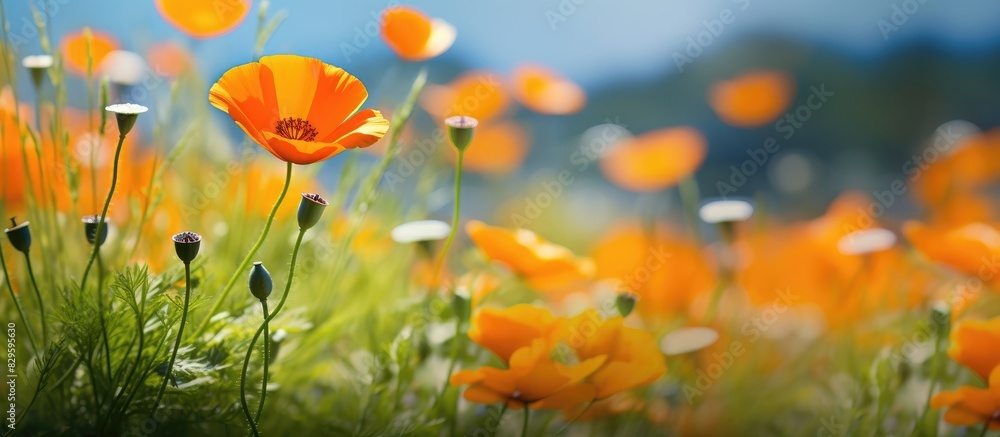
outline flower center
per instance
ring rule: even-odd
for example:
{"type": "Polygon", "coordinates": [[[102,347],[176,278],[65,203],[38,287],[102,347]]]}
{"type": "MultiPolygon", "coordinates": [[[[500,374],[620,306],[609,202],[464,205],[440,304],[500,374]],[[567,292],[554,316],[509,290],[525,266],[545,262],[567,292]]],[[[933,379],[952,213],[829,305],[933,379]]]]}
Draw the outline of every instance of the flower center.
{"type": "Polygon", "coordinates": [[[319,132],[308,122],[309,121],[299,118],[288,117],[277,122],[275,129],[275,133],[285,138],[294,140],[309,141],[314,141],[319,132]]]}

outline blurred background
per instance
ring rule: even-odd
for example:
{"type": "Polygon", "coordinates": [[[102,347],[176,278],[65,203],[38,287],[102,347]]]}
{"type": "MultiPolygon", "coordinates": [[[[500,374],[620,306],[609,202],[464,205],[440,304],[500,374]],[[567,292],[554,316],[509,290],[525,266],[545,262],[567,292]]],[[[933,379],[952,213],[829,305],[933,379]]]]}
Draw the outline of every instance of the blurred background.
{"type": "MultiPolygon", "coordinates": [[[[456,27],[458,39],[446,53],[425,62],[431,84],[446,84],[468,70],[484,70],[505,77],[524,64],[542,64],[584,89],[587,106],[569,115],[544,115],[519,107],[506,109],[506,118],[524,129],[527,134],[504,137],[526,151],[511,168],[471,176],[467,192],[471,217],[497,210],[496,199],[513,198],[493,220],[505,225],[565,169],[574,177],[556,213],[543,213],[535,227],[553,227],[569,217],[595,229],[606,226],[624,212],[634,212],[651,203],[666,211],[678,203],[672,194],[637,194],[608,182],[598,165],[581,165],[573,159],[587,145],[589,128],[612,122],[635,134],[676,126],[691,126],[701,132],[707,144],[707,157],[695,177],[703,197],[753,197],[796,218],[817,216],[838,193],[852,188],[869,192],[888,189],[892,181],[909,176],[908,162],[924,151],[939,125],[957,119],[961,131],[993,128],[1000,115],[1000,3],[989,1],[946,1],[925,0],[809,2],[750,0],[679,1],[515,0],[500,2],[427,1],[405,2],[456,27]],[[768,122],[738,126],[724,119],[710,103],[710,91],[715,84],[758,70],[784,72],[793,92],[768,122]],[[817,108],[803,109],[818,89],[829,93],[817,108]],[[776,151],[753,155],[772,137],[778,142],[776,151]],[[781,125],[785,113],[796,118],[781,125]]],[[[87,26],[115,37],[121,48],[142,54],[160,41],[173,40],[190,50],[209,85],[228,68],[251,60],[259,1],[248,19],[233,32],[214,39],[193,40],[167,24],[151,1],[73,0],[31,0],[6,3],[10,33],[21,55],[40,51],[28,4],[50,14],[48,29],[54,42],[87,26]]],[[[400,61],[377,34],[381,11],[400,2],[272,1],[271,10],[289,12],[263,53],[293,53],[318,57],[361,77],[373,95],[369,103],[389,112],[420,65],[400,61]]],[[[222,112],[212,110],[211,117],[238,144],[240,133],[222,112]]],[[[433,116],[423,111],[413,121],[426,132],[437,124],[433,116]]],[[[81,87],[71,85],[70,105],[86,101],[81,87]]],[[[911,214],[910,202],[902,198],[892,214],[911,214]]],[[[340,156],[323,167],[326,174],[336,173],[340,156]]],[[[436,208],[444,212],[449,198],[445,187],[436,208]]],[[[24,96],[32,93],[26,76],[18,80],[24,96]]]]}

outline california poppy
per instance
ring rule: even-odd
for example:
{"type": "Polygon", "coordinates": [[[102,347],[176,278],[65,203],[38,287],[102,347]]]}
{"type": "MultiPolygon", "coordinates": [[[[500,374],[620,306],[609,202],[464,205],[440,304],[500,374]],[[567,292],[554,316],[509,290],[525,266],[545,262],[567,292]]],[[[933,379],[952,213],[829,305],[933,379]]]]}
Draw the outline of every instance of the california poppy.
{"type": "Polygon", "coordinates": [[[555,291],[580,281],[591,279],[594,272],[593,262],[589,259],[576,257],[569,249],[553,244],[542,239],[535,233],[525,229],[511,230],[490,226],[478,221],[470,221],[466,227],[467,233],[475,244],[491,259],[507,266],[514,272],[522,276],[531,286],[543,291],[555,291]]]}
{"type": "Polygon", "coordinates": [[[219,109],[227,112],[242,129],[261,146],[283,161],[304,165],[327,159],[347,149],[368,147],[383,137],[389,128],[389,122],[375,109],[358,110],[367,98],[367,90],[359,80],[342,69],[325,63],[317,59],[292,55],[263,56],[260,61],[237,66],[226,72],[210,90],[210,103],[219,109]]]}
{"type": "Polygon", "coordinates": [[[516,69],[512,75],[512,87],[516,98],[526,107],[538,113],[559,115],[575,113],[582,109],[586,102],[586,96],[584,92],[579,86],[550,69],[537,65],[525,65],[516,69]]]}
{"type": "Polygon", "coordinates": [[[158,12],[169,24],[193,38],[202,39],[214,38],[228,33],[240,25],[249,14],[252,4],[252,0],[217,0],[213,1],[195,0],[157,0],[156,5],[158,12]]]}
{"type": "Polygon", "coordinates": [[[705,159],[707,146],[704,136],[693,127],[675,127],[658,130],[620,141],[611,148],[601,159],[601,169],[607,179],[616,185],[631,191],[642,192],[658,191],[675,185],[695,172],[705,159]]]}
{"type": "Polygon", "coordinates": [[[515,351],[511,356],[507,368],[482,367],[476,370],[463,370],[455,373],[450,380],[451,385],[471,385],[464,391],[464,398],[472,402],[483,403],[505,402],[509,407],[518,409],[528,405],[533,409],[560,409],[569,408],[594,399],[595,391],[593,386],[579,383],[599,369],[606,359],[603,355],[584,360],[574,365],[563,364],[552,359],[552,347],[540,338],[530,344],[515,351]]]}
{"type": "Polygon", "coordinates": [[[937,394],[931,399],[930,407],[938,409],[947,407],[943,419],[948,423],[959,426],[971,426],[983,423],[993,430],[1000,429],[1000,367],[994,367],[989,374],[987,389],[970,386],[964,386],[954,391],[944,391],[937,394]]]}
{"type": "Polygon", "coordinates": [[[106,56],[120,47],[115,38],[107,34],[84,27],[82,31],[69,34],[63,37],[61,46],[65,67],[70,71],[81,76],[87,74],[89,57],[91,71],[95,72],[106,56]]]}
{"type": "Polygon", "coordinates": [[[478,344],[490,350],[502,360],[507,361],[516,350],[529,346],[536,340],[543,339],[549,347],[554,346],[557,341],[561,339],[565,325],[565,321],[554,317],[548,310],[530,305],[521,304],[505,309],[496,309],[486,308],[476,313],[471,319],[471,327],[468,334],[471,339],[478,344]]]}
{"type": "Polygon", "coordinates": [[[991,373],[1000,363],[1000,350],[994,346],[1000,343],[1000,316],[990,320],[984,321],[969,320],[961,322],[951,331],[951,346],[948,351],[948,355],[954,360],[978,374],[984,381],[989,379],[991,373]]]}
{"type": "Polygon", "coordinates": [[[455,27],[440,19],[432,19],[417,9],[406,6],[397,6],[386,9],[383,13],[381,34],[384,41],[400,58],[410,61],[420,61],[438,56],[451,47],[455,40],[457,33],[455,27]]]}
{"type": "Polygon", "coordinates": [[[601,367],[587,378],[587,382],[595,387],[595,399],[605,399],[622,392],[651,384],[665,374],[667,369],[654,337],[646,331],[624,326],[622,317],[613,317],[602,321],[597,311],[589,310],[572,319],[569,329],[568,343],[574,350],[578,359],[585,360],[603,356],[608,357],[601,367]]]}
{"type": "Polygon", "coordinates": [[[462,115],[472,117],[484,123],[502,114],[509,104],[509,96],[503,86],[500,74],[488,71],[471,71],[463,74],[447,84],[441,85],[428,85],[422,94],[419,101],[422,107],[437,119],[445,119],[453,116],[462,115]]]}
{"type": "Polygon", "coordinates": [[[764,125],[774,121],[787,109],[794,95],[794,82],[788,74],[780,71],[752,71],[727,81],[721,81],[713,84],[709,92],[708,103],[724,122],[733,126],[750,128],[764,125]]]}

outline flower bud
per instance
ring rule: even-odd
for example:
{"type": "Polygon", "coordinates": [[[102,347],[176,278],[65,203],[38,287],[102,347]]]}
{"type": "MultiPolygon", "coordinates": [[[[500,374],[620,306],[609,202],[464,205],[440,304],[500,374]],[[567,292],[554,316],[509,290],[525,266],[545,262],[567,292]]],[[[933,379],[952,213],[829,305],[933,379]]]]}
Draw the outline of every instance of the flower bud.
{"type": "Polygon", "coordinates": [[[622,317],[627,317],[633,310],[635,306],[638,299],[636,295],[632,293],[627,292],[620,294],[616,298],[615,305],[622,317]]]}
{"type": "Polygon", "coordinates": [[[249,276],[248,285],[250,291],[258,300],[266,300],[272,292],[273,284],[271,276],[267,269],[263,266],[262,262],[254,262],[249,276]]]}
{"type": "Polygon", "coordinates": [[[107,238],[108,230],[107,222],[105,220],[101,220],[98,215],[91,215],[85,216],[81,220],[84,224],[84,228],[85,236],[89,244],[94,245],[96,240],[98,246],[103,245],[107,238]]]}
{"type": "Polygon", "coordinates": [[[178,257],[185,263],[190,263],[198,254],[202,238],[200,235],[190,231],[177,234],[171,237],[175,244],[175,250],[178,257]]]}
{"type": "Polygon", "coordinates": [[[328,206],[328,202],[317,194],[311,193],[302,193],[302,197],[297,216],[300,230],[307,230],[314,226],[319,221],[326,206],[328,206]]]}
{"type": "Polygon", "coordinates": [[[135,125],[138,115],[149,110],[145,106],[129,103],[122,103],[120,104],[114,104],[106,107],[106,110],[115,114],[119,130],[119,135],[123,137],[129,133],[135,125]]]}
{"type": "Polygon", "coordinates": [[[19,251],[27,254],[31,245],[31,236],[29,228],[29,222],[27,221],[20,224],[16,224],[15,217],[11,217],[10,219],[12,227],[4,230],[14,248],[19,251]]]}
{"type": "Polygon", "coordinates": [[[446,119],[445,122],[448,128],[449,137],[454,147],[460,151],[464,151],[468,147],[472,140],[474,131],[479,122],[476,118],[465,116],[454,116],[446,119]]]}
{"type": "Polygon", "coordinates": [[[54,60],[52,56],[46,55],[31,55],[23,58],[22,61],[22,66],[26,68],[30,73],[33,84],[36,89],[42,86],[46,70],[53,66],[54,60]]]}

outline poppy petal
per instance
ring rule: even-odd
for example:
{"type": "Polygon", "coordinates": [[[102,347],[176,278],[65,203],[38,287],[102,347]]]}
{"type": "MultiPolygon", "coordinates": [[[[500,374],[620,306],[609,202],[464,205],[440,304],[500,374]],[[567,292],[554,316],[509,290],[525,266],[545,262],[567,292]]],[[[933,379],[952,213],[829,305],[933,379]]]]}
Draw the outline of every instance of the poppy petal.
{"type": "Polygon", "coordinates": [[[301,165],[305,165],[324,160],[337,154],[346,149],[335,143],[312,142],[308,141],[290,139],[265,131],[264,136],[269,147],[266,147],[277,157],[285,161],[301,165]]]}
{"type": "Polygon", "coordinates": [[[390,126],[390,122],[382,116],[378,110],[370,109],[366,109],[359,112],[344,122],[327,136],[326,140],[337,144],[348,149],[368,147],[381,139],[388,131],[390,126]]]}

